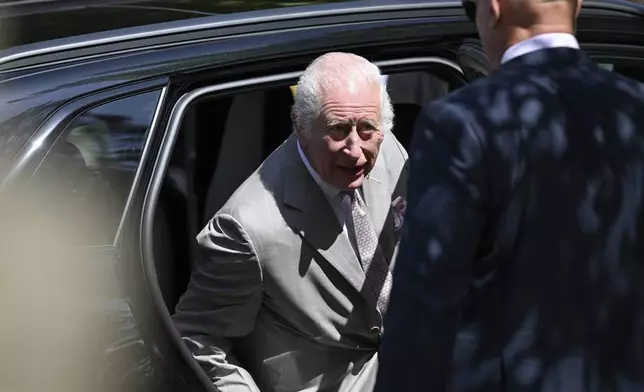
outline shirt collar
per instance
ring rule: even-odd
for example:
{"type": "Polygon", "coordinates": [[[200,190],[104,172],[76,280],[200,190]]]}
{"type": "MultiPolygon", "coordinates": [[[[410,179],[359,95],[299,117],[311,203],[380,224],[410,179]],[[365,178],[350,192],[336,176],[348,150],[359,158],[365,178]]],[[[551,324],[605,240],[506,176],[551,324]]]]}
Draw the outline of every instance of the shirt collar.
{"type": "Polygon", "coordinates": [[[334,199],[340,192],[341,190],[323,181],[319,175],[315,170],[310,164],[300,145],[299,140],[297,142],[297,149],[300,157],[305,166],[315,181],[322,190],[326,197],[330,200],[334,199]]]}
{"type": "Polygon", "coordinates": [[[512,46],[506,50],[501,60],[501,65],[513,59],[526,54],[542,49],[561,47],[565,47],[579,49],[579,45],[574,35],[566,33],[549,33],[538,35],[518,43],[512,46]]]}

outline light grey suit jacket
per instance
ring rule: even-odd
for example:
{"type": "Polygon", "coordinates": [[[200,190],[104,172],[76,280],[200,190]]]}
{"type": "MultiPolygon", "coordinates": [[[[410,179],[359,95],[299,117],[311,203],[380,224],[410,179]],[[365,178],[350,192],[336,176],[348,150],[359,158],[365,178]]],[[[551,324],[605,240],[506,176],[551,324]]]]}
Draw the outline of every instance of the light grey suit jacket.
{"type": "MultiPolygon", "coordinates": [[[[377,352],[382,330],[382,316],[374,306],[370,306],[362,292],[366,274],[324,195],[307,170],[298,154],[294,133],[243,183],[197,237],[201,254],[187,290],[177,306],[174,321],[185,342],[218,389],[225,392],[268,391],[313,391],[368,392],[373,388],[377,367],[377,352]]],[[[375,167],[363,184],[363,193],[383,250],[390,260],[395,260],[399,236],[394,227],[391,204],[398,196],[405,197],[407,154],[392,134],[386,133],[375,167]]]]}

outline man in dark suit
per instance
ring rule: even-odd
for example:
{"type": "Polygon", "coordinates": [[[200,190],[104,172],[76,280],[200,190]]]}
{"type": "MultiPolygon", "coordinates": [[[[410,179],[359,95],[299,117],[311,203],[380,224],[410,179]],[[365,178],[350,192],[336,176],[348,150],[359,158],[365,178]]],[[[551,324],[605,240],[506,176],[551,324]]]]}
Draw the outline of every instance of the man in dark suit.
{"type": "Polygon", "coordinates": [[[566,0],[477,0],[475,18],[490,63],[497,68],[490,76],[426,107],[418,120],[411,148],[407,217],[383,337],[377,391],[644,391],[644,85],[599,68],[579,49],[573,31],[580,4],[566,0]]]}

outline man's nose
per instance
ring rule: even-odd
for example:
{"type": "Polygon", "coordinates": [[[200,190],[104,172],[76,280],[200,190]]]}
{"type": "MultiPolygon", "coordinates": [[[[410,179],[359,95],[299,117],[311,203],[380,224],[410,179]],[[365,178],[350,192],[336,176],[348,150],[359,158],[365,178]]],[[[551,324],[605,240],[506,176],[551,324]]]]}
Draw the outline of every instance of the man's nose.
{"type": "Polygon", "coordinates": [[[352,158],[358,160],[362,155],[361,140],[355,127],[353,128],[345,140],[344,152],[352,158]]]}

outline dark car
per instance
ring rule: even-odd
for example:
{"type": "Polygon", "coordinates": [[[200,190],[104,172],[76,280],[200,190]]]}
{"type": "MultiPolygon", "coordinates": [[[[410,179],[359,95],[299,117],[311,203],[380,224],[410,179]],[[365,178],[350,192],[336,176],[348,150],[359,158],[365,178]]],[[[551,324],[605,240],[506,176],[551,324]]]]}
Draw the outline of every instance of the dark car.
{"type": "MultiPolygon", "coordinates": [[[[378,64],[386,75],[396,114],[395,134],[406,146],[420,106],[487,74],[488,67],[473,25],[467,19],[458,0],[347,1],[204,1],[199,0],[131,1],[28,1],[0,2],[0,180],[3,200],[0,204],[0,390],[118,391],[209,390],[215,389],[182,342],[170,319],[175,305],[187,285],[195,257],[195,235],[238,186],[291,132],[290,114],[294,82],[314,57],[329,51],[352,51],[378,64]]],[[[639,4],[621,1],[585,1],[577,32],[583,49],[606,68],[644,81],[644,11],[639,4]]]]}

